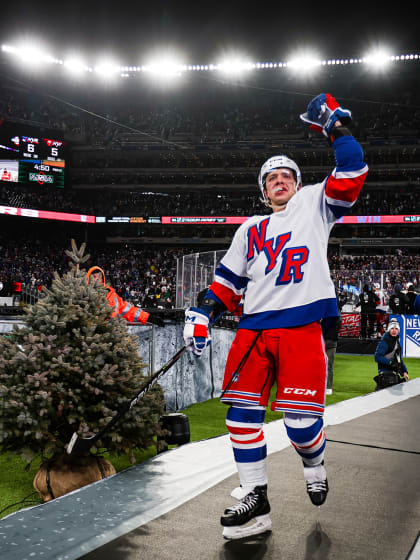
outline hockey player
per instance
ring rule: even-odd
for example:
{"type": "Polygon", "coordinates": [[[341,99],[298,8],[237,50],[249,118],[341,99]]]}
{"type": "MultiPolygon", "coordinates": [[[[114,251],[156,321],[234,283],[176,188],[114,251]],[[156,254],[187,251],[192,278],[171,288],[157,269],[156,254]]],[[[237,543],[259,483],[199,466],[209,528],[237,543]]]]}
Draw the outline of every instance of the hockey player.
{"type": "Polygon", "coordinates": [[[309,103],[307,111],[300,118],[328,138],[335,152],[336,168],[320,183],[302,188],[301,173],[297,164],[284,155],[271,157],[262,166],[258,179],[262,200],[274,212],[268,216],[254,216],[239,227],[226,254],[215,271],[215,277],[200,307],[186,310],[185,341],[196,355],[201,355],[208,343],[208,327],[226,310],[232,312],[243,297],[243,313],[227,359],[221,401],[229,405],[226,423],[230,435],[241,486],[241,495],[235,490],[238,503],[226,509],[221,518],[224,538],[237,539],[271,530],[270,507],[267,495],[266,450],[263,427],[271,386],[277,384],[276,400],[271,404],[272,410],[282,411],[288,436],[303,462],[303,472],[310,500],[317,506],[323,504],[327,496],[328,484],[324,462],[325,435],[323,431],[327,362],[320,321],[338,317],[337,301],[327,262],[327,247],[329,234],[336,220],[350,211],[363,185],[367,172],[361,147],[344,125],[351,120],[351,111],[341,108],[330,94],[320,94],[309,103]]]}

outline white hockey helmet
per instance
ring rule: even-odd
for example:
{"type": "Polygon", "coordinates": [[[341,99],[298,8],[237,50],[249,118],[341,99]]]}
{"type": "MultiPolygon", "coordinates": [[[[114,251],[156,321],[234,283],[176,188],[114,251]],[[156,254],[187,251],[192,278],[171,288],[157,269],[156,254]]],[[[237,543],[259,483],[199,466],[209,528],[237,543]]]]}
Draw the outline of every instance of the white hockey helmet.
{"type": "Polygon", "coordinates": [[[299,168],[295,162],[291,159],[284,155],[278,155],[272,157],[265,161],[261,168],[258,178],[258,184],[262,194],[263,200],[266,201],[267,199],[266,195],[264,191],[265,187],[265,181],[268,174],[272,171],[277,169],[284,168],[290,169],[293,171],[296,181],[296,191],[300,189],[302,185],[301,173],[299,168]]]}

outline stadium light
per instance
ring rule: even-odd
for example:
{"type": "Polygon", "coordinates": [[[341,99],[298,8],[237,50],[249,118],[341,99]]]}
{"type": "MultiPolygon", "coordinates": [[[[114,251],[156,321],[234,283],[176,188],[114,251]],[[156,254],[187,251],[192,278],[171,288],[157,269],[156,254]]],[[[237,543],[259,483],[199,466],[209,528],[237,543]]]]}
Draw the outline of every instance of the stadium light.
{"type": "Polygon", "coordinates": [[[76,74],[80,75],[84,72],[90,72],[93,70],[85,64],[81,59],[77,58],[70,58],[65,60],[64,60],[63,64],[65,68],[69,70],[72,74],[76,74]]]}
{"type": "Polygon", "coordinates": [[[183,71],[187,69],[186,65],[182,65],[168,60],[164,60],[160,61],[156,61],[150,64],[145,65],[142,69],[142,71],[150,73],[158,77],[167,78],[175,77],[179,77],[183,71]]]}
{"type": "Polygon", "coordinates": [[[224,74],[233,75],[237,76],[245,73],[253,69],[256,67],[255,63],[251,62],[244,54],[231,52],[222,55],[220,61],[214,65],[210,65],[212,70],[218,70],[224,74]]]}
{"type": "Polygon", "coordinates": [[[168,48],[160,49],[149,55],[147,63],[141,66],[137,67],[137,72],[143,72],[149,75],[153,79],[163,83],[170,83],[177,80],[188,68],[186,64],[182,61],[183,56],[176,53],[169,46],[168,48]]]}
{"type": "Polygon", "coordinates": [[[2,52],[11,53],[11,54],[15,54],[18,49],[16,47],[9,45],[3,44],[1,48],[2,52]]]}
{"type": "Polygon", "coordinates": [[[94,68],[94,72],[99,75],[102,79],[109,80],[115,79],[119,75],[121,74],[122,70],[120,65],[110,60],[103,60],[97,64],[94,68]]]}
{"type": "Polygon", "coordinates": [[[375,50],[363,57],[363,61],[370,66],[375,69],[382,69],[388,66],[392,62],[392,58],[387,51],[380,49],[382,50],[375,50]]]}
{"type": "Polygon", "coordinates": [[[40,46],[31,42],[27,42],[19,47],[14,47],[7,45],[2,45],[2,51],[8,53],[14,54],[18,58],[19,62],[32,69],[39,69],[43,63],[47,63],[51,61],[57,61],[53,57],[45,53],[40,46]]]}
{"type": "Polygon", "coordinates": [[[286,65],[288,69],[296,73],[303,74],[311,73],[325,63],[322,62],[320,58],[315,55],[313,50],[304,49],[292,56],[286,65]]]}
{"type": "Polygon", "coordinates": [[[314,71],[317,68],[322,65],[322,61],[314,58],[308,57],[299,57],[291,60],[287,63],[287,67],[298,72],[306,73],[314,71]]]}
{"type": "MultiPolygon", "coordinates": [[[[218,71],[225,74],[238,76],[252,70],[262,70],[269,69],[276,70],[287,69],[293,72],[304,74],[308,73],[322,66],[341,66],[365,64],[372,69],[379,71],[387,68],[390,63],[400,62],[419,61],[420,57],[418,53],[394,55],[388,54],[387,50],[378,48],[365,56],[360,58],[347,58],[322,60],[315,55],[313,50],[306,50],[291,57],[289,61],[252,62],[250,58],[242,53],[228,52],[221,56],[219,63],[201,64],[184,64],[174,56],[174,49],[168,47],[165,51],[155,54],[147,64],[118,66],[108,61],[97,65],[94,69],[84,63],[77,57],[72,57],[64,61],[45,53],[35,45],[30,47],[30,42],[26,41],[25,47],[21,48],[10,45],[1,45],[2,52],[13,57],[22,62],[28,67],[39,67],[40,63],[61,65],[75,74],[94,72],[104,78],[117,77],[127,78],[144,72],[160,82],[172,82],[186,72],[211,72],[218,71]]],[[[179,59],[185,58],[179,55],[179,59]]]]}
{"type": "Polygon", "coordinates": [[[234,75],[239,75],[244,73],[250,70],[256,68],[254,63],[237,60],[226,60],[215,65],[215,68],[225,74],[234,75]]]}
{"type": "Polygon", "coordinates": [[[29,47],[24,47],[20,48],[18,53],[19,59],[22,62],[26,65],[33,67],[39,67],[42,61],[43,57],[41,52],[28,46],[29,47]]]}

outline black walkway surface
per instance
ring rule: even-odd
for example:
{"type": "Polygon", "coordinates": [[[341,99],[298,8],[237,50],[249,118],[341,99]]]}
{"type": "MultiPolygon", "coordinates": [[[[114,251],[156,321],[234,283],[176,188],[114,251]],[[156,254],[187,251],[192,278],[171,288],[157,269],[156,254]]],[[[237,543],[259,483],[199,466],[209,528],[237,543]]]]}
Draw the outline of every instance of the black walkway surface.
{"type": "Polygon", "coordinates": [[[302,469],[294,451],[289,447],[268,457],[269,497],[272,508],[273,531],[268,537],[246,542],[225,541],[221,536],[219,517],[224,508],[234,502],[228,493],[237,485],[237,478],[233,476],[180,507],[85,556],[83,560],[139,559],[230,559],[266,559],[397,560],[407,558],[420,529],[420,396],[337,426],[331,426],[326,429],[328,443],[326,462],[331,490],[326,503],[319,509],[314,507],[307,498],[302,476],[302,469]]]}
{"type": "Polygon", "coordinates": [[[68,560],[79,558],[86,560],[142,559],[151,560],[180,559],[184,560],[255,559],[419,560],[420,544],[415,544],[420,528],[420,379],[398,387],[328,407],[326,412],[327,438],[326,466],[331,490],[326,503],[320,508],[314,508],[306,494],[301,464],[294,450],[284,442],[285,436],[281,421],[266,425],[268,445],[277,450],[268,456],[269,497],[272,508],[273,532],[265,536],[245,542],[223,540],[219,517],[224,508],[234,502],[229,493],[238,484],[227,437],[187,445],[159,456],[156,460],[133,468],[45,505],[15,513],[0,521],[0,558],[10,560],[43,559],[68,560]],[[187,473],[187,457],[193,464],[192,474],[187,473]],[[228,455],[228,467],[221,459],[228,455]],[[187,490],[188,498],[182,496],[183,490],[187,490]],[[366,413],[370,405],[374,411],[366,413]]]}

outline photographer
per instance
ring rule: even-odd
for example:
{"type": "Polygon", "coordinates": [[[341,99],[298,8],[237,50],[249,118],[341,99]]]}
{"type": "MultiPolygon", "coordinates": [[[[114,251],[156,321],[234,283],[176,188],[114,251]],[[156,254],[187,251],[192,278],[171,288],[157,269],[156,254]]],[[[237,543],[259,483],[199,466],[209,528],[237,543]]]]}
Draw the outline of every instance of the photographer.
{"type": "Polygon", "coordinates": [[[359,296],[358,306],[360,304],[361,323],[361,338],[364,339],[368,338],[369,339],[373,338],[374,327],[376,316],[376,307],[380,301],[372,288],[369,284],[365,284],[362,292],[359,296]]]}
{"type": "Polygon", "coordinates": [[[400,328],[397,320],[391,319],[386,332],[378,344],[375,354],[375,360],[378,364],[378,375],[373,378],[377,384],[376,390],[391,386],[409,380],[407,368],[402,359],[401,347],[399,339],[399,334],[400,328]]]}

